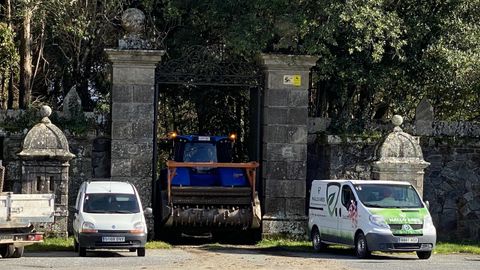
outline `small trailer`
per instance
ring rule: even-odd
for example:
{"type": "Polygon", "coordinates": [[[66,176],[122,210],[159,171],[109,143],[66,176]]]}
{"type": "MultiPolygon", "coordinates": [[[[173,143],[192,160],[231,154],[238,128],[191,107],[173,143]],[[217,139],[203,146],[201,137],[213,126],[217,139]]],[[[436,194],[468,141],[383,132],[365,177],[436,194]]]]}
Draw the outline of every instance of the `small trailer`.
{"type": "Polygon", "coordinates": [[[33,223],[50,223],[54,221],[54,194],[14,194],[10,192],[1,193],[0,189],[0,256],[3,258],[20,258],[23,254],[25,246],[36,243],[43,242],[43,233],[36,232],[33,223]]]}

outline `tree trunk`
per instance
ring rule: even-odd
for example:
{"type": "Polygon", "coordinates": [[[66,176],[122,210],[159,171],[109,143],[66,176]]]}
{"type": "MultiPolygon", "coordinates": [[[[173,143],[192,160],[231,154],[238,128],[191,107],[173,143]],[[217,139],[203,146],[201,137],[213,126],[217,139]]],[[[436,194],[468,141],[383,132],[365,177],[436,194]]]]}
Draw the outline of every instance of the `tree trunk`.
{"type": "Polygon", "coordinates": [[[30,105],[31,101],[31,96],[32,68],[31,45],[32,45],[31,28],[31,21],[33,13],[32,9],[30,7],[26,6],[24,11],[24,15],[20,38],[20,82],[19,86],[20,90],[19,97],[19,102],[20,108],[25,109],[30,105]]]}

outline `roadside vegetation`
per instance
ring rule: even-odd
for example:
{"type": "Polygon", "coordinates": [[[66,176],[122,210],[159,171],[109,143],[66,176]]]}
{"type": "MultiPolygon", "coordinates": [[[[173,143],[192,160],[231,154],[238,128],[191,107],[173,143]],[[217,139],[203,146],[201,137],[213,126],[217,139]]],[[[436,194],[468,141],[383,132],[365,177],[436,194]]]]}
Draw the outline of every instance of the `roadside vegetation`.
{"type": "MultiPolygon", "coordinates": [[[[25,247],[25,251],[73,251],[73,237],[66,238],[68,239],[62,238],[46,238],[43,243],[32,245],[25,247]]],[[[160,241],[148,241],[145,247],[147,249],[167,249],[172,248],[170,244],[160,241]]]]}

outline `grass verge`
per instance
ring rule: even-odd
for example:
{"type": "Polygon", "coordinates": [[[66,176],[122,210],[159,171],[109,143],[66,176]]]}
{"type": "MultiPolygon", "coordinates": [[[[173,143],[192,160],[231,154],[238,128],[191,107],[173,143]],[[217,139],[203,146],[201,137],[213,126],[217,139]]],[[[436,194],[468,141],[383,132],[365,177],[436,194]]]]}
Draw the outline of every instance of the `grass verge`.
{"type": "Polygon", "coordinates": [[[438,242],[434,251],[435,254],[445,254],[466,253],[480,255],[480,243],[478,242],[457,242],[459,243],[453,242],[438,242]]]}
{"type": "MultiPolygon", "coordinates": [[[[25,247],[26,251],[73,251],[73,236],[68,238],[45,238],[43,243],[40,243],[28,246],[25,247]]],[[[167,249],[172,248],[170,244],[160,241],[148,241],[145,247],[147,249],[167,249]]]]}
{"type": "MultiPolygon", "coordinates": [[[[314,252],[310,241],[298,241],[281,238],[273,238],[271,239],[264,239],[257,244],[257,247],[264,248],[276,249],[280,249],[289,251],[308,252],[314,252]]],[[[480,255],[480,243],[476,242],[439,242],[434,250],[434,254],[457,254],[459,253],[480,255]]],[[[339,245],[330,245],[331,250],[339,249],[346,249],[346,247],[339,245]]]]}

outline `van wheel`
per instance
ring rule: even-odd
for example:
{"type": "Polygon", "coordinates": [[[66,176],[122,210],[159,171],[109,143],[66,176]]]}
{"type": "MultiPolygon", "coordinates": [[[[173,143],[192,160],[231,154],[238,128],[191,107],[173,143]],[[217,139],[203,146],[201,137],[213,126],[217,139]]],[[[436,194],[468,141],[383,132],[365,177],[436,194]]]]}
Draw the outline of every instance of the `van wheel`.
{"type": "Polygon", "coordinates": [[[86,257],[86,248],[84,247],[79,246],[78,249],[78,253],[80,257],[86,257]]]}
{"type": "Polygon", "coordinates": [[[78,252],[79,250],[79,245],[75,238],[74,238],[73,242],[74,241],[73,245],[74,249],[74,252],[78,252]]]}
{"type": "Polygon", "coordinates": [[[321,237],[318,228],[315,227],[312,231],[311,235],[312,239],[312,241],[313,249],[318,252],[326,248],[326,244],[325,244],[321,241],[321,237]]]}
{"type": "Polygon", "coordinates": [[[15,250],[11,257],[14,258],[19,258],[23,256],[24,251],[24,247],[22,246],[20,247],[15,248],[15,250]]]}
{"type": "Polygon", "coordinates": [[[15,251],[15,248],[13,244],[9,244],[9,245],[0,246],[0,254],[2,257],[3,258],[11,258],[15,251]]]}
{"type": "Polygon", "coordinates": [[[371,253],[368,249],[367,241],[363,233],[361,232],[360,232],[357,237],[355,243],[355,248],[356,256],[361,259],[368,258],[371,254],[371,253]]]}
{"type": "Polygon", "coordinates": [[[145,249],[144,247],[142,248],[137,248],[137,256],[142,257],[146,256],[145,255],[145,249]]]}
{"type": "Polygon", "coordinates": [[[417,252],[417,257],[420,259],[429,259],[431,257],[432,251],[417,251],[416,254],[417,252]]]}

